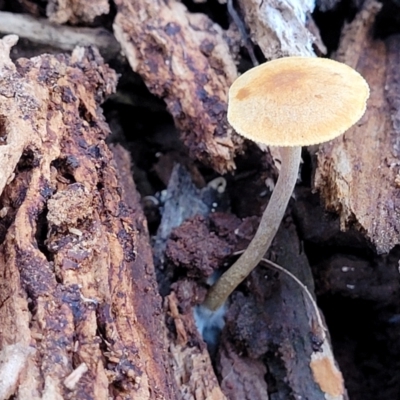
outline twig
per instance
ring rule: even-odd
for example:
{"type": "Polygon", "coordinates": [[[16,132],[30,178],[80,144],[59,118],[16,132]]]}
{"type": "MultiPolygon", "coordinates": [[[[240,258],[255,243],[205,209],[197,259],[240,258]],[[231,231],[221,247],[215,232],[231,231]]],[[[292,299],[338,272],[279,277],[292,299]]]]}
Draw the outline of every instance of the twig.
{"type": "Polygon", "coordinates": [[[107,60],[115,57],[120,51],[120,46],[112,34],[108,31],[102,28],[81,28],[71,27],[53,24],[45,19],[38,19],[28,15],[5,12],[0,12],[0,34],[15,34],[22,38],[26,39],[38,44],[47,45],[67,51],[71,51],[77,46],[86,46],[93,45],[97,47],[103,57],[107,60]]]}

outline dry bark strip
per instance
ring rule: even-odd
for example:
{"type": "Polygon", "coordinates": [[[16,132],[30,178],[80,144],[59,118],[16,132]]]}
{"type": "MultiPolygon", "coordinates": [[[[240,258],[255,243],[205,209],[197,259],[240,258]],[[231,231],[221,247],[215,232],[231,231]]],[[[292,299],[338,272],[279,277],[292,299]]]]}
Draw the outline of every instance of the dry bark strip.
{"type": "Polygon", "coordinates": [[[228,88],[237,75],[236,67],[221,29],[204,15],[189,13],[183,4],[175,0],[138,0],[134,2],[127,0],[118,0],[116,3],[118,12],[114,24],[115,35],[127,57],[133,70],[140,74],[151,92],[164,99],[173,118],[191,155],[208,164],[221,173],[234,168],[233,157],[241,142],[238,136],[234,135],[226,120],[227,96],[228,88]]]}
{"type": "Polygon", "coordinates": [[[16,399],[176,399],[175,386],[168,367],[161,301],[157,291],[146,225],[137,197],[129,198],[135,192],[133,183],[127,184],[128,174],[125,167],[121,186],[111,153],[104,141],[109,131],[99,105],[115,88],[117,75],[103,63],[96,50],[77,48],[70,57],[45,55],[31,59],[20,59],[15,66],[9,59],[10,38],[5,38],[0,43],[1,60],[0,109],[2,141],[0,165],[1,171],[18,161],[0,198],[0,371],[15,371],[7,376],[14,379],[0,379],[0,393],[5,400],[11,395],[16,399]]]}
{"type": "Polygon", "coordinates": [[[399,140],[400,130],[400,104],[398,94],[400,90],[399,82],[400,78],[399,62],[400,52],[400,36],[394,36],[387,39],[386,43],[373,39],[373,24],[380,5],[372,0],[367,2],[355,20],[345,28],[338,53],[336,58],[357,69],[367,80],[371,88],[371,93],[366,113],[360,122],[342,137],[320,147],[318,155],[318,166],[315,179],[315,186],[320,192],[328,208],[334,210],[340,214],[342,230],[352,222],[372,241],[379,253],[387,252],[400,242],[400,144],[399,140]]]}
{"type": "MultiPolygon", "coordinates": [[[[180,300],[173,290],[166,298],[165,303],[165,307],[170,318],[175,328],[176,335],[170,337],[170,348],[172,369],[178,386],[180,391],[179,399],[186,400],[227,400],[219,385],[212,366],[209,354],[206,347],[195,326],[192,308],[186,304],[193,299],[185,298],[184,302],[181,295],[180,300]]],[[[190,283],[186,281],[189,286],[180,292],[189,297],[190,291],[190,283]]]]}
{"type": "Polygon", "coordinates": [[[15,34],[34,43],[53,47],[65,51],[71,51],[77,46],[88,46],[92,45],[98,48],[102,56],[107,60],[115,58],[120,53],[120,47],[118,43],[110,32],[103,28],[91,28],[64,26],[56,25],[43,18],[36,18],[26,14],[19,14],[0,11],[0,34],[15,34]]]}

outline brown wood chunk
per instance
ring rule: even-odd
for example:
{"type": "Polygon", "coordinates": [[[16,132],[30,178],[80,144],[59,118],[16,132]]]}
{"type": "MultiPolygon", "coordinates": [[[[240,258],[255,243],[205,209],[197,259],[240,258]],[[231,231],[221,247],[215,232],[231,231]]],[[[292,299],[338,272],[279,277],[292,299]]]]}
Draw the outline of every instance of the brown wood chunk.
{"type": "Polygon", "coordinates": [[[164,99],[177,127],[181,132],[183,140],[192,155],[200,160],[209,164],[219,172],[225,172],[234,168],[233,158],[242,140],[234,135],[226,120],[227,98],[228,88],[237,75],[236,67],[224,37],[222,29],[202,14],[190,14],[183,4],[175,0],[169,1],[138,0],[134,5],[128,0],[116,0],[118,11],[114,25],[114,32],[134,71],[140,74],[150,91],[156,95],[164,99]]]}
{"type": "Polygon", "coordinates": [[[367,235],[376,247],[378,253],[386,253],[400,242],[400,190],[399,183],[400,165],[399,161],[400,149],[399,139],[400,131],[399,117],[400,109],[398,98],[400,75],[399,77],[400,35],[389,37],[385,42],[373,38],[373,24],[380,5],[370,0],[354,21],[345,28],[337,58],[355,68],[365,77],[371,88],[371,94],[364,117],[342,137],[320,147],[318,154],[318,166],[315,179],[315,187],[320,192],[327,207],[338,212],[340,216],[342,230],[352,223],[367,235]]]}
{"type": "Polygon", "coordinates": [[[0,226],[0,350],[14,344],[31,349],[30,355],[19,368],[19,380],[8,385],[5,392],[19,393],[20,398],[128,399],[133,397],[143,399],[176,399],[175,386],[166,357],[166,330],[162,319],[161,300],[158,293],[145,219],[142,212],[124,153],[115,151],[120,160],[117,168],[105,140],[109,132],[100,105],[116,88],[116,74],[104,63],[96,49],[76,48],[71,55],[44,55],[30,59],[21,59],[14,65],[9,59],[10,37],[0,41],[1,61],[0,109],[3,143],[0,164],[7,172],[8,182],[0,198],[1,219],[0,226]]]}

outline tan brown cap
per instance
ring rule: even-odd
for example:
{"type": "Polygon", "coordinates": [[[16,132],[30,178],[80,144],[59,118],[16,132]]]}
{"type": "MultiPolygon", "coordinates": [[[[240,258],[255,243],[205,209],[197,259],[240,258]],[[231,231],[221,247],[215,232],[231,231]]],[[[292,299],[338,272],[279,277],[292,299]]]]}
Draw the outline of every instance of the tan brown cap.
{"type": "Polygon", "coordinates": [[[232,85],[229,91],[228,120],[238,133],[253,141],[273,146],[302,146],[316,144],[331,140],[343,133],[363,116],[369,94],[369,86],[360,74],[347,65],[328,59],[308,57],[287,57],[271,61],[251,69],[239,77],[232,85]]]}

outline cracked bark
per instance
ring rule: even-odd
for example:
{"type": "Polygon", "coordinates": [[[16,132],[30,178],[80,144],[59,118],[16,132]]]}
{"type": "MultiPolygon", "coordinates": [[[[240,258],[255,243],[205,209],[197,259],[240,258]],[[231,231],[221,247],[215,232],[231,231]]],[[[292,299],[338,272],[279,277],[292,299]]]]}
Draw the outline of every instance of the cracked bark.
{"type": "Polygon", "coordinates": [[[384,41],[373,38],[373,29],[375,18],[380,8],[380,4],[372,0],[365,3],[364,7],[353,22],[345,27],[336,58],[355,68],[365,77],[371,88],[371,94],[364,117],[342,137],[321,146],[318,152],[318,165],[315,178],[315,187],[320,192],[327,207],[340,215],[342,229],[353,225],[366,235],[374,245],[378,253],[387,253],[396,245],[400,243],[399,194],[400,183],[399,154],[399,117],[400,109],[398,97],[399,87],[399,79],[400,35],[392,35],[384,41]]]}
{"type": "Polygon", "coordinates": [[[150,91],[154,94],[164,99],[184,142],[192,156],[210,165],[216,170],[222,173],[234,168],[233,154],[239,150],[242,139],[235,135],[226,120],[227,90],[237,75],[236,67],[221,27],[213,22],[205,15],[189,13],[181,2],[160,0],[136,0],[134,7],[131,1],[119,0],[116,3],[118,11],[114,24],[114,33],[128,59],[133,70],[140,74],[150,91]]]}
{"type": "Polygon", "coordinates": [[[30,59],[21,59],[14,65],[9,58],[9,50],[17,38],[10,36],[0,41],[1,63],[0,117],[1,125],[0,166],[3,172],[0,181],[0,321],[0,370],[13,372],[1,375],[14,378],[0,380],[0,398],[7,398],[12,394],[17,399],[61,399],[76,398],[99,399],[175,399],[177,390],[169,368],[166,347],[166,330],[155,278],[145,219],[139,205],[132,180],[129,176],[129,162],[121,163],[122,155],[119,149],[119,169],[114,163],[112,155],[104,141],[109,132],[99,104],[115,90],[116,74],[104,63],[96,50],[78,48],[70,55],[44,55],[30,59]]]}

